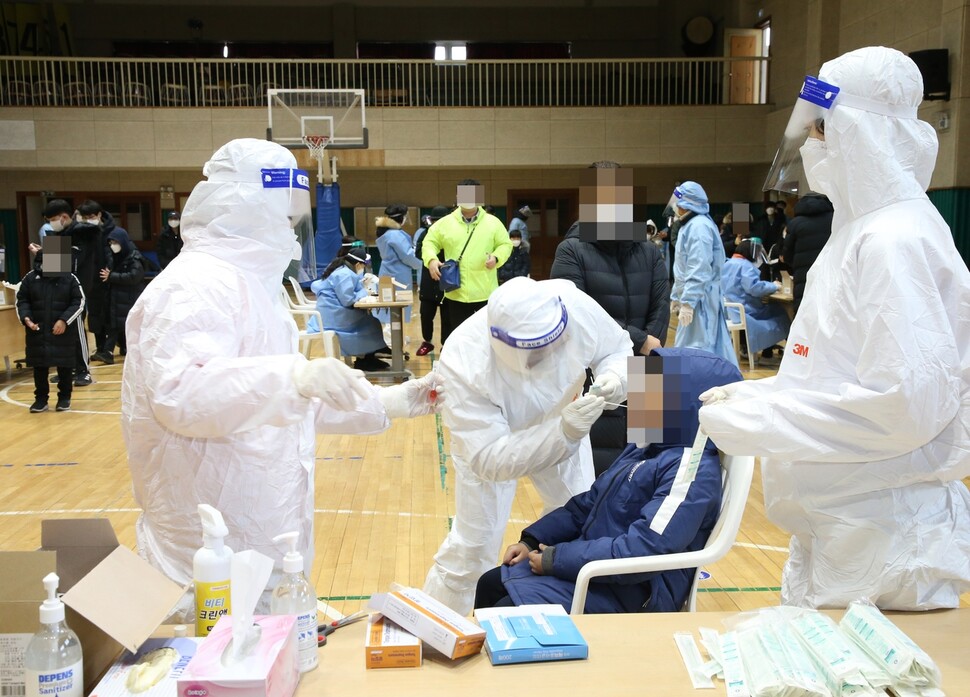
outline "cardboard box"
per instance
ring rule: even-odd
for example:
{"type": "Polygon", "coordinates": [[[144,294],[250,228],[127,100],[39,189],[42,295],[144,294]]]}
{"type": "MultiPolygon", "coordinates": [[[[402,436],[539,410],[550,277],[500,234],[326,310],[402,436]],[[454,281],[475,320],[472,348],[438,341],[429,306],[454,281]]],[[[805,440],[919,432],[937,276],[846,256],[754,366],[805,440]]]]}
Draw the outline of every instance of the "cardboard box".
{"type": "Polygon", "coordinates": [[[177,682],[177,697],[292,697],[300,680],[296,631],[297,617],[293,615],[255,616],[252,621],[261,627],[258,643],[245,658],[230,666],[224,665],[223,656],[232,639],[232,615],[223,615],[202,643],[177,682]]]}
{"type": "Polygon", "coordinates": [[[127,651],[111,666],[89,697],[130,697],[134,694],[144,697],[170,697],[175,694],[177,681],[196,652],[202,638],[183,637],[179,638],[159,638],[149,639],[134,653],[127,651]],[[158,650],[171,649],[174,653],[171,662],[167,664],[167,669],[156,683],[146,689],[136,692],[129,689],[129,680],[132,676],[132,668],[151,660],[158,650]]]}
{"type": "Polygon", "coordinates": [[[412,588],[404,588],[384,594],[377,594],[371,597],[370,607],[380,612],[407,631],[415,635],[449,658],[454,659],[479,653],[484,643],[485,631],[466,618],[439,602],[420,590],[412,588]]]}
{"type": "Polygon", "coordinates": [[[517,663],[579,659],[588,658],[588,645],[569,616],[561,605],[528,605],[515,607],[484,608],[476,609],[474,615],[487,632],[485,649],[493,665],[517,663]]]}
{"type": "MultiPolygon", "coordinates": [[[[39,607],[45,596],[42,578],[54,570],[60,578],[59,591],[66,606],[66,623],[80,638],[84,659],[85,693],[89,693],[124,647],[134,653],[166,617],[184,593],[184,589],[171,581],[127,548],[120,545],[108,519],[42,520],[42,550],[31,552],[0,552],[0,654],[0,664],[16,665],[30,637],[39,627],[39,607]]],[[[18,694],[13,687],[23,687],[23,675],[16,671],[3,674],[5,694],[18,694]]]]}
{"type": "Polygon", "coordinates": [[[368,625],[365,637],[365,669],[421,667],[422,659],[422,641],[382,615],[375,615],[368,618],[368,625]]]}

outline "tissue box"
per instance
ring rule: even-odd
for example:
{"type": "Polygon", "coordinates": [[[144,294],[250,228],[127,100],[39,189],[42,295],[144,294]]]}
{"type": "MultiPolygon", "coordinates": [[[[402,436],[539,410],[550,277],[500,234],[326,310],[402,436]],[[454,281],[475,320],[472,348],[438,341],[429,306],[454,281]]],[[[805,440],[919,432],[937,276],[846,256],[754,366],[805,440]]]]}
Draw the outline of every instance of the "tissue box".
{"type": "Polygon", "coordinates": [[[386,594],[378,594],[372,597],[369,606],[380,612],[407,631],[412,633],[451,659],[477,654],[481,651],[485,638],[485,631],[469,620],[420,590],[413,588],[403,588],[386,594]]]}
{"type": "Polygon", "coordinates": [[[369,617],[367,632],[365,636],[365,665],[366,669],[420,667],[422,660],[422,641],[383,616],[369,617]]]}
{"type": "Polygon", "coordinates": [[[177,683],[177,697],[291,697],[296,689],[300,677],[297,660],[296,615],[255,616],[253,621],[261,627],[261,634],[257,645],[247,655],[232,666],[224,666],[222,660],[223,653],[232,639],[232,615],[221,617],[211,632],[200,645],[177,683]]]}
{"type": "Polygon", "coordinates": [[[149,639],[134,653],[127,651],[112,665],[93,691],[90,697],[129,697],[135,693],[143,697],[171,697],[176,688],[177,681],[192,658],[203,638],[163,638],[149,639]],[[131,690],[127,684],[134,665],[145,663],[151,660],[155,653],[165,649],[174,649],[173,661],[165,663],[166,670],[160,674],[160,679],[148,688],[136,692],[131,690]]]}

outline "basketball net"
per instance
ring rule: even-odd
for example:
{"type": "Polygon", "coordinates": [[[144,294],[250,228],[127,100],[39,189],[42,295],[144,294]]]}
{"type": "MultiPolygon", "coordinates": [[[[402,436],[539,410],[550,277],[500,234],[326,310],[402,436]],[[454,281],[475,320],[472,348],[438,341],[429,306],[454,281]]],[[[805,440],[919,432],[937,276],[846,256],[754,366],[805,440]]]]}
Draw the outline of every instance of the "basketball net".
{"type": "Polygon", "coordinates": [[[336,177],[330,173],[330,164],[326,158],[325,151],[330,139],[329,136],[321,135],[304,135],[302,139],[309,152],[310,156],[318,162],[318,179],[321,183],[330,184],[336,177]]]}

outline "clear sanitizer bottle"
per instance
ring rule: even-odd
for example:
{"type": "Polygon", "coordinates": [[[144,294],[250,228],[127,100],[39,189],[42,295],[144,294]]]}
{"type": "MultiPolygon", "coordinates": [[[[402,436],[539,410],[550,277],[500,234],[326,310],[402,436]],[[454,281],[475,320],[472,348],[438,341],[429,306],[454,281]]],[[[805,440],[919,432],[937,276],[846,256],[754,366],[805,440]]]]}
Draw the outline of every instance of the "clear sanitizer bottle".
{"type": "Polygon", "coordinates": [[[297,619],[298,659],[300,673],[308,672],[318,667],[317,600],[315,590],[304,575],[304,558],[297,550],[299,532],[288,532],[274,538],[275,543],[284,542],[290,547],[283,560],[283,576],[271,596],[271,613],[275,615],[295,615],[297,619]]]}
{"type": "Polygon", "coordinates": [[[40,629],[31,639],[27,646],[24,659],[26,690],[26,697],[83,697],[83,666],[81,645],[77,636],[65,623],[65,605],[56,595],[59,578],[54,572],[42,579],[48,596],[40,607],[40,629]]]}

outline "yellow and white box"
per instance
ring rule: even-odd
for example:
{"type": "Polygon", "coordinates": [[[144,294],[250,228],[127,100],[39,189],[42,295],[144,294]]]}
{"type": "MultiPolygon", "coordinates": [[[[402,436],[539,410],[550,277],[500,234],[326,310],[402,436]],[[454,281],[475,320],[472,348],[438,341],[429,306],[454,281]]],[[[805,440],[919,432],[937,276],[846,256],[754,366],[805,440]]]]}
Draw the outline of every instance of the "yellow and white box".
{"type": "Polygon", "coordinates": [[[369,616],[367,631],[365,637],[365,669],[420,667],[422,662],[422,641],[382,615],[369,616]]]}
{"type": "Polygon", "coordinates": [[[470,620],[444,605],[419,589],[402,587],[389,593],[373,595],[369,604],[371,608],[381,613],[407,631],[413,634],[449,658],[455,659],[476,654],[482,650],[485,638],[485,630],[470,620]]]}

